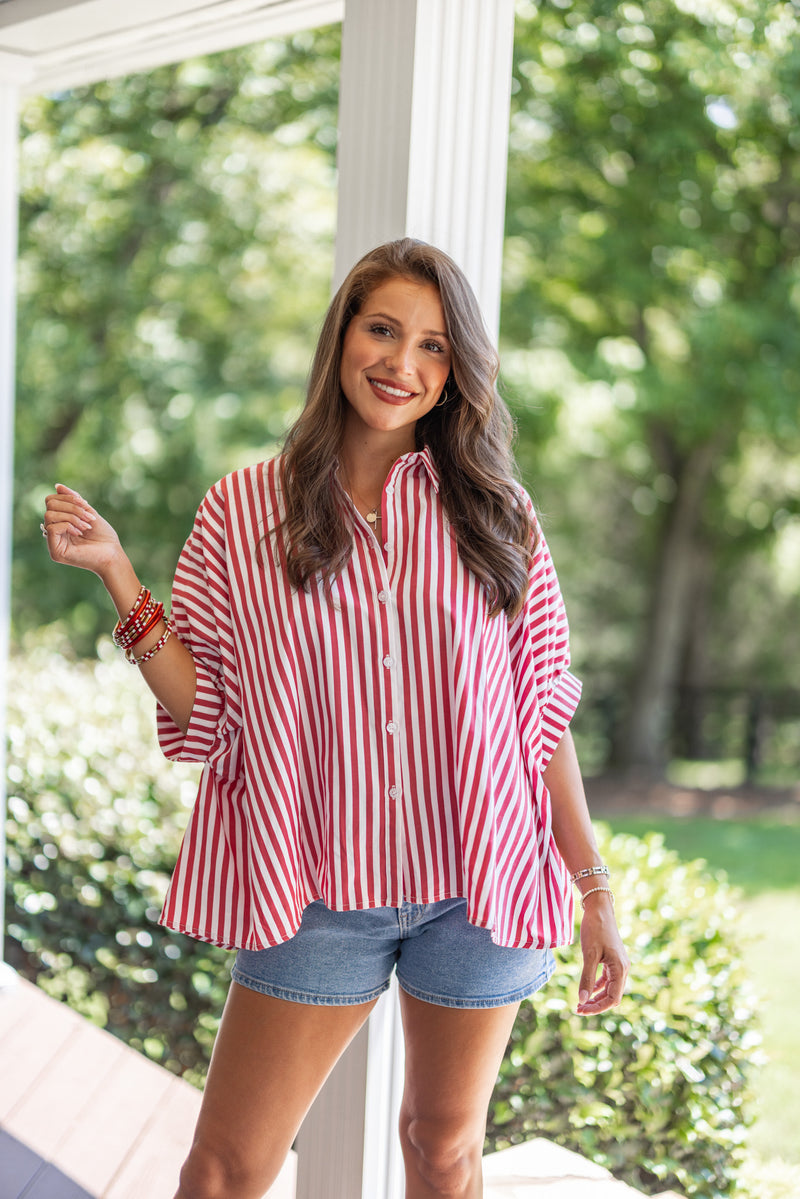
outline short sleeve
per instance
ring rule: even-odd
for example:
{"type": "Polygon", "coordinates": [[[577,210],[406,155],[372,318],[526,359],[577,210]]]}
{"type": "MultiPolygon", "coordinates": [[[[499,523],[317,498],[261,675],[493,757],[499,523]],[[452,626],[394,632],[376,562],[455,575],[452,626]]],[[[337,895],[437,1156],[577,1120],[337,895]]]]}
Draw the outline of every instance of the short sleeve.
{"type": "Polygon", "coordinates": [[[514,671],[520,729],[525,744],[540,746],[539,769],[545,768],[571,720],[580,699],[581,683],[570,671],[569,629],[566,612],[555,569],[546,541],[538,523],[530,497],[523,493],[526,505],[534,523],[536,544],[529,570],[529,583],[524,605],[510,625],[509,633],[511,654],[514,671]]]}
{"type": "Polygon", "coordinates": [[[181,731],[161,705],[157,710],[157,727],[160,746],[167,757],[176,760],[208,763],[217,773],[230,777],[235,774],[241,716],[232,626],[226,549],[224,492],[222,484],[217,484],[206,496],[197,514],[192,531],[179,558],[172,591],[172,618],[176,633],[191,652],[195,663],[197,678],[196,696],[186,734],[181,731]]]}

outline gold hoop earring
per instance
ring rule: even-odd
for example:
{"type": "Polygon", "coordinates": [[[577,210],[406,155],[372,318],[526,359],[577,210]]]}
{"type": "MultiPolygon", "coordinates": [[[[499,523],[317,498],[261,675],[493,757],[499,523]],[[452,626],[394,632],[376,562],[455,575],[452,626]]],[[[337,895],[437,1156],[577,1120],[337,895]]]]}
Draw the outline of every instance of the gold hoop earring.
{"type": "Polygon", "coordinates": [[[438,407],[446,405],[450,399],[450,395],[447,391],[447,385],[445,385],[439,399],[434,406],[438,407]]]}

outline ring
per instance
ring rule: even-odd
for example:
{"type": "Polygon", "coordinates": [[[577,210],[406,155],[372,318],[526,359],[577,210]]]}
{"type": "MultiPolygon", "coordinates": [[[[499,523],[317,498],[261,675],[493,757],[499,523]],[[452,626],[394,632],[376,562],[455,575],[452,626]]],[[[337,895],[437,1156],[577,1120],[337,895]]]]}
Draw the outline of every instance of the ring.
{"type": "Polygon", "coordinates": [[[47,532],[44,523],[40,523],[40,529],[43,537],[47,538],[47,532]]]}

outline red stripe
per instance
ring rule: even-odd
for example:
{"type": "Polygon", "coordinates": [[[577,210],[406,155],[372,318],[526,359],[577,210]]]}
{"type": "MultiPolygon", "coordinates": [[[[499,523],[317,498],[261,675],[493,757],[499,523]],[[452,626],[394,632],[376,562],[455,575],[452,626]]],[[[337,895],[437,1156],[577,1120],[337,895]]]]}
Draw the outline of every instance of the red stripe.
{"type": "Polygon", "coordinates": [[[382,504],[384,550],[364,521],[356,518],[353,555],[332,588],[332,605],[316,581],[299,593],[289,586],[268,533],[283,516],[277,459],[227,476],[207,494],[179,562],[173,593],[173,617],[198,666],[198,693],[188,732],[184,737],[162,709],[158,714],[159,738],[167,757],[206,763],[197,800],[162,913],[163,923],[214,943],[260,948],[292,937],[308,903],[317,898],[339,910],[466,896],[470,920],[490,929],[497,943],[513,946],[562,944],[573,936],[570,881],[554,845],[542,772],[576,707],[581,687],[569,673],[568,629],[558,584],[544,539],[539,535],[526,603],[509,628],[504,615],[489,620],[484,589],[461,562],[438,496],[438,476],[427,450],[399,458],[388,477],[382,504]]]}

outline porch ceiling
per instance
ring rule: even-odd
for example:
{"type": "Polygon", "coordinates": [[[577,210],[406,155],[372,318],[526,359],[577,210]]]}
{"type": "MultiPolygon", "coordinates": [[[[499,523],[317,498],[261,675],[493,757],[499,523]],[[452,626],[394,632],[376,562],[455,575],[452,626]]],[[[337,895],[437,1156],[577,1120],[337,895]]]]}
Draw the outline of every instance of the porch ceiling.
{"type": "Polygon", "coordinates": [[[0,0],[0,71],[6,69],[22,80],[27,93],[56,90],[143,70],[193,56],[342,20],[345,0],[175,0],[138,0],[134,5],[115,0],[0,0]]]}

